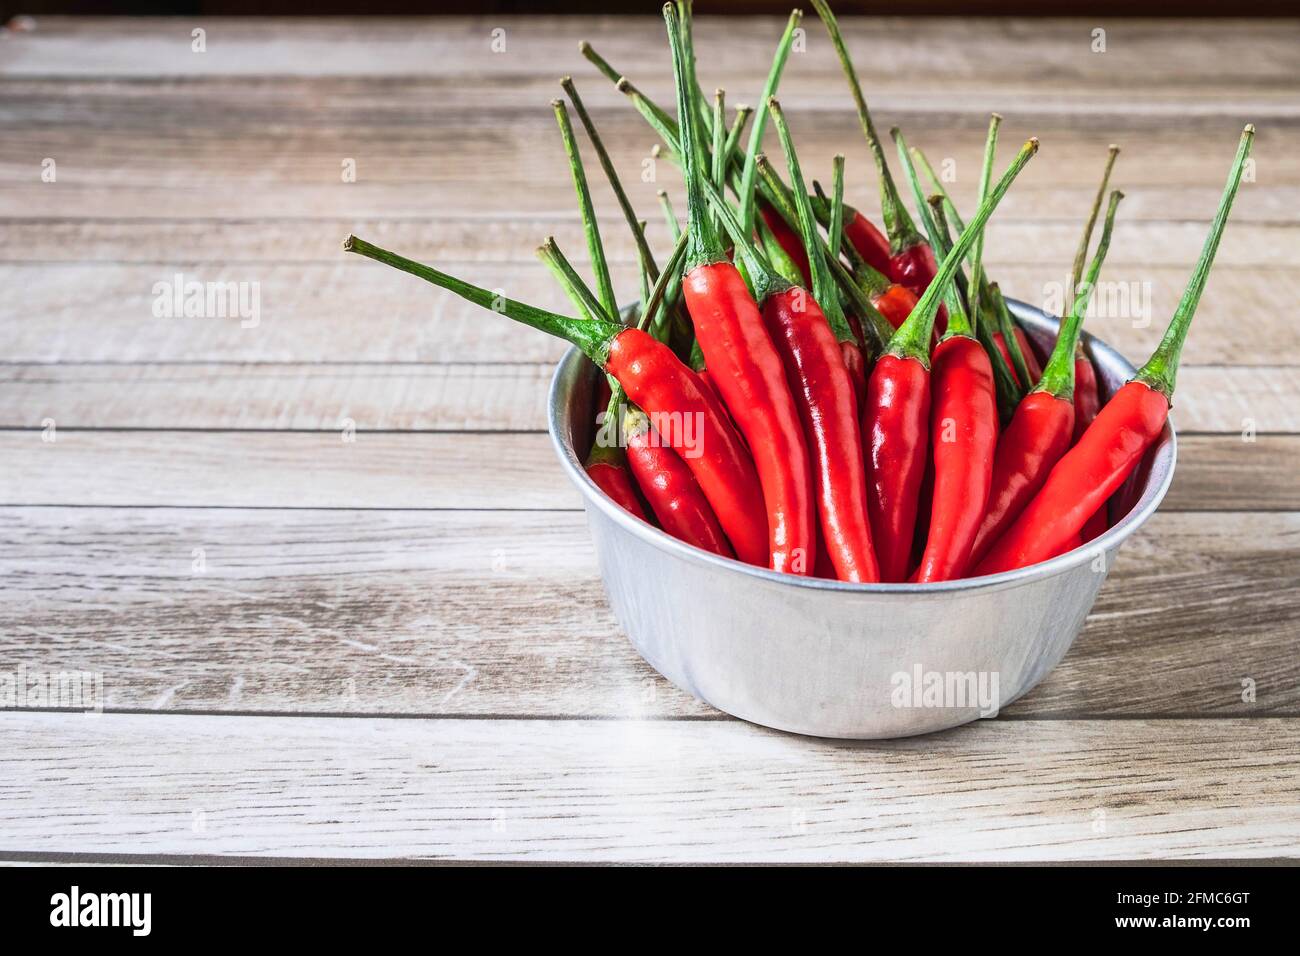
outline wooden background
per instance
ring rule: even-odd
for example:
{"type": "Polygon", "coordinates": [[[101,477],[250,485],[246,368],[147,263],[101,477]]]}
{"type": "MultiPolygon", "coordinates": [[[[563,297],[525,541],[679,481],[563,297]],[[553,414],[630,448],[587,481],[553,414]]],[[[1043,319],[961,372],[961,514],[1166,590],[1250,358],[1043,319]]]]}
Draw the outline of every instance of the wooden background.
{"type": "MultiPolygon", "coordinates": [[[[1038,134],[1044,148],[1009,196],[989,233],[989,267],[1010,293],[1033,303],[1064,276],[1109,141],[1124,145],[1114,181],[1128,193],[1108,266],[1109,278],[1150,284],[1150,322],[1100,316],[1090,328],[1138,359],[1156,342],[1200,246],[1243,122],[1258,124],[1256,180],[1244,186],[1185,355],[1175,413],[1182,451],[1174,488],[1159,514],[1128,544],[1074,650],[1040,687],[995,719],[926,739],[856,745],[793,738],[728,719],[660,680],[629,648],[605,606],[578,500],[560,474],[543,427],[544,388],[561,347],[339,249],[349,231],[539,304],[562,305],[531,250],[549,233],[577,258],[582,243],[549,101],[560,73],[573,72],[661,249],[654,189],[681,190],[666,162],[648,184],[637,175],[653,140],[626,103],[576,52],[583,36],[654,96],[671,102],[666,50],[657,19],[457,19],[433,21],[40,20],[0,41],[0,670],[102,672],[105,715],[27,709],[0,715],[0,853],[6,859],[405,858],[610,861],[1001,860],[1294,857],[1300,847],[1300,596],[1300,351],[1300,126],[1296,22],[870,20],[845,24],[881,127],[897,122],[933,157],[956,160],[958,203],[970,204],[988,109],[1005,114],[1004,144],[1038,134]],[[153,317],[154,285],[181,273],[189,280],[258,283],[261,320],[153,317]],[[206,53],[191,52],[192,28],[206,29],[206,53]],[[1096,26],[1107,29],[1107,52],[1090,50],[1096,26]],[[504,54],[488,46],[495,27],[506,28],[504,54]]],[[[825,177],[833,151],[847,152],[850,200],[874,213],[872,174],[837,66],[815,19],[782,87],[808,173],[825,177]]],[[[728,87],[732,104],[757,96],[780,22],[702,20],[697,35],[703,83],[728,87]]],[[[618,281],[633,296],[631,247],[598,171],[592,174],[618,281]]]]}

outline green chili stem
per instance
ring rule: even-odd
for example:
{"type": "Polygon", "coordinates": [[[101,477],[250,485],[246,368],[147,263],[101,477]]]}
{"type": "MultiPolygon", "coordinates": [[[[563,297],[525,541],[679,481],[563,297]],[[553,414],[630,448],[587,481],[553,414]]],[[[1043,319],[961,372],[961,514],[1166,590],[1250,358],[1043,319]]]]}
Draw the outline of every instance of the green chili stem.
{"type": "Polygon", "coordinates": [[[665,190],[659,190],[657,194],[662,211],[663,211],[666,223],[673,238],[675,241],[682,233],[680,223],[672,206],[671,200],[665,190]]]}
{"type": "MultiPolygon", "coordinates": [[[[661,138],[671,160],[681,165],[679,142],[679,124],[651,101],[625,77],[620,77],[616,87],[631,99],[636,109],[661,138]]],[[[745,192],[741,183],[743,159],[733,151],[729,157],[727,180],[738,198],[745,192]]],[[[798,230],[797,219],[780,212],[779,205],[773,197],[770,186],[761,177],[757,185],[763,198],[776,208],[791,229],[798,230]]]]}
{"type": "Polygon", "coordinates": [[[712,135],[712,118],[705,105],[704,92],[697,79],[697,63],[693,43],[693,13],[692,0],[675,0],[676,10],[679,22],[679,30],[689,75],[693,79],[690,94],[692,109],[692,120],[695,125],[696,136],[694,141],[697,149],[697,160],[702,170],[706,165],[707,156],[704,151],[707,138],[712,135]]]}
{"type": "Polygon", "coordinates": [[[889,169],[881,142],[875,128],[859,81],[835,17],[825,0],[813,0],[814,6],[827,29],[851,91],[861,126],[876,165],[880,182],[882,201],[882,216],[890,239],[892,252],[896,254],[920,242],[920,236],[903,203],[889,169]]]}
{"type": "Polygon", "coordinates": [[[1097,250],[1089,266],[1086,281],[1082,287],[1076,286],[1076,297],[1060,327],[1056,343],[1038,384],[1033,390],[1045,392],[1066,401],[1072,401],[1075,381],[1075,353],[1086,311],[1095,287],[1110,244],[1117,208],[1124,194],[1117,190],[1110,193],[1109,204],[1097,250]]]}
{"type": "MultiPolygon", "coordinates": [[[[971,262],[971,272],[970,287],[977,291],[969,297],[970,317],[972,325],[977,326],[980,320],[979,316],[983,278],[982,258],[987,229],[979,235],[976,241],[971,262]]],[[[979,185],[979,200],[983,201],[989,187],[996,150],[999,128],[1003,117],[994,111],[991,116],[987,134],[979,185]]]]}
{"type": "Polygon", "coordinates": [[[740,221],[748,233],[753,231],[756,213],[754,194],[757,171],[756,164],[767,122],[769,101],[775,94],[797,30],[802,18],[802,10],[795,8],[791,13],[774,55],[753,122],[744,160],[738,194],[741,207],[740,221]]]}
{"type": "MultiPolygon", "coordinates": [[[[725,124],[725,91],[720,88],[715,91],[713,106],[712,140],[711,147],[711,167],[710,182],[718,189],[725,189],[726,156],[724,152],[726,131],[725,124]]],[[[715,219],[715,227],[718,225],[715,219]]]]}
{"type": "Polygon", "coordinates": [[[605,317],[605,309],[588,285],[580,276],[558,246],[554,237],[547,237],[543,244],[535,250],[536,255],[550,270],[567,296],[576,308],[589,319],[605,317]]]}
{"type": "MultiPolygon", "coordinates": [[[[857,283],[867,296],[878,296],[894,284],[888,277],[874,268],[865,260],[852,243],[841,241],[840,251],[848,260],[851,271],[857,283]]],[[[831,200],[827,198],[820,184],[814,180],[813,184],[813,209],[819,223],[830,230],[833,210],[831,200]]],[[[842,217],[855,215],[856,211],[846,203],[842,203],[842,217]]]]}
{"type": "MultiPolygon", "coordinates": [[[[975,338],[985,350],[993,374],[999,417],[1004,424],[1010,421],[1024,393],[999,349],[987,324],[972,327],[969,336],[975,338]]],[[[952,244],[948,221],[943,210],[942,197],[936,194],[929,200],[935,211],[937,225],[941,233],[942,242],[940,254],[947,254],[952,244]]],[[[957,297],[949,298],[949,328],[952,324],[952,303],[957,297]]]]}
{"type": "Polygon", "coordinates": [[[1216,213],[1202,251],[1173,317],[1159,345],[1149,360],[1136,374],[1135,379],[1162,393],[1171,400],[1174,392],[1177,368],[1183,346],[1198,304],[1203,292],[1233,203],[1241,181],[1245,162],[1250,152],[1255,132],[1254,124],[1248,124],[1243,130],[1238,150],[1216,213]]]}
{"type": "Polygon", "coordinates": [[[789,288],[790,283],[776,273],[764,253],[755,247],[750,234],[746,232],[738,217],[732,210],[721,193],[715,189],[709,189],[708,196],[711,207],[722,223],[734,246],[736,255],[742,259],[757,303],[761,306],[771,295],[789,288]]]}
{"type": "Polygon", "coordinates": [[[684,165],[687,197],[687,234],[690,238],[685,266],[687,272],[700,265],[721,261],[725,255],[709,214],[695,140],[696,131],[692,116],[692,97],[696,85],[688,55],[685,49],[677,13],[672,3],[665,3],[663,9],[671,50],[677,92],[680,142],[678,151],[684,165]]]}
{"type": "Polygon", "coordinates": [[[561,85],[572,104],[588,136],[625,219],[634,236],[642,264],[648,270],[651,282],[658,278],[658,269],[652,252],[642,229],[638,228],[636,215],[607,150],[571,78],[566,76],[561,81],[561,85]]]}
{"type": "MultiPolygon", "coordinates": [[[[746,127],[749,118],[753,112],[753,108],[746,105],[741,105],[736,108],[733,124],[727,135],[723,150],[723,155],[728,163],[737,150],[739,141],[746,127]]],[[[720,190],[726,184],[720,180],[717,185],[720,190]]]]}
{"type": "MultiPolygon", "coordinates": [[[[625,77],[621,77],[616,84],[617,89],[630,98],[634,106],[646,121],[660,136],[667,143],[677,144],[679,137],[679,125],[674,119],[666,114],[625,77]]],[[[675,147],[670,147],[670,159],[680,164],[680,156],[676,155],[675,147]]]]}
{"type": "Polygon", "coordinates": [[[552,103],[560,130],[577,197],[592,268],[595,274],[598,298],[605,310],[605,317],[611,321],[618,322],[618,306],[613,287],[585,172],[566,106],[562,100],[556,99],[552,103]]]}
{"type": "Polygon", "coordinates": [[[1018,174],[1039,149],[1038,139],[1031,139],[1026,142],[1001,178],[981,204],[970,224],[941,262],[934,279],[889,343],[889,351],[895,354],[914,358],[928,365],[929,345],[935,316],[946,284],[952,281],[964,256],[1018,174]]]}
{"type": "Polygon", "coordinates": [[[775,272],[791,286],[801,285],[804,280],[799,266],[783,247],[764,219],[760,216],[756,221],[756,229],[761,247],[775,272]]]}
{"type": "Polygon", "coordinates": [[[787,163],[789,176],[804,245],[809,258],[814,298],[819,305],[838,341],[856,343],[856,338],[840,307],[839,297],[826,260],[827,249],[820,237],[791,133],[778,100],[773,98],[768,105],[787,163]]]}
{"type": "Polygon", "coordinates": [[[504,294],[477,286],[349,235],[343,242],[344,250],[362,255],[427,281],[483,308],[504,315],[512,320],[568,341],[579,348],[599,367],[604,368],[608,361],[610,343],[625,330],[623,326],[600,319],[582,319],[558,314],[508,298],[504,294]]]}
{"type": "MultiPolygon", "coordinates": [[[[957,278],[961,276],[960,264],[953,280],[945,292],[944,301],[948,309],[947,327],[944,338],[954,335],[965,335],[969,337],[976,337],[976,329],[972,323],[957,285],[957,278]]],[[[935,226],[935,233],[931,243],[936,256],[946,255],[954,243],[942,207],[942,196],[932,196],[927,201],[935,226]]]]}
{"type": "Polygon", "coordinates": [[[688,239],[684,233],[677,241],[667,263],[655,282],[642,313],[635,327],[644,330],[649,327],[654,315],[666,297],[667,290],[681,279],[681,266],[688,248],[688,239]]]}
{"type": "Polygon", "coordinates": [[[1108,148],[1108,156],[1102,179],[1090,210],[1089,216],[1086,221],[1080,243],[1073,262],[1069,289],[1071,297],[1077,294],[1083,272],[1092,235],[1108,186],[1110,176],[1121,147],[1111,144],[1108,148]]]}
{"type": "MultiPolygon", "coordinates": [[[[845,158],[843,154],[836,154],[832,161],[832,182],[833,198],[831,204],[828,228],[828,247],[832,256],[839,257],[843,243],[844,199],[844,182],[845,158]]],[[[818,188],[815,182],[814,189],[818,188]]]]}
{"type": "MultiPolygon", "coordinates": [[[[977,259],[974,248],[968,256],[972,266],[979,265],[978,275],[974,270],[967,291],[972,310],[973,323],[980,339],[985,340],[980,327],[982,320],[976,310],[988,303],[991,307],[991,313],[1006,343],[1012,366],[1019,380],[1017,390],[1031,386],[1029,368],[1018,338],[1014,335],[1015,323],[994,284],[990,282],[982,264],[982,250],[983,236],[981,236],[979,254],[981,258],[977,259]]],[[[964,232],[966,227],[952,200],[920,148],[912,147],[907,151],[920,162],[932,184],[938,189],[942,199],[942,212],[959,233],[964,232]]],[[[991,161],[986,141],[986,161],[991,161]]],[[[982,174],[981,189],[985,188],[982,174]]]]}
{"type": "Polygon", "coordinates": [[[993,313],[998,329],[1002,334],[1012,365],[1023,390],[1033,387],[1032,376],[1018,336],[1015,333],[1017,324],[1006,305],[998,285],[985,282],[986,287],[992,300],[993,313]]]}
{"type": "Polygon", "coordinates": [[[579,44],[579,49],[583,56],[596,66],[598,70],[612,82],[617,83],[622,75],[609,64],[591,45],[588,41],[582,40],[579,44]]]}

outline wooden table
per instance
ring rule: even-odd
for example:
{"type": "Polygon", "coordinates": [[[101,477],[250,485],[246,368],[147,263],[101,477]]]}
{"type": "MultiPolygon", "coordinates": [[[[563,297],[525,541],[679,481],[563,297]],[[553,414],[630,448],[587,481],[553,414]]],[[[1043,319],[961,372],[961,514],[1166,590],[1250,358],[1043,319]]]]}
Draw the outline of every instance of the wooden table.
{"type": "MultiPolygon", "coordinates": [[[[562,478],[543,427],[544,390],[561,348],[338,248],[349,230],[520,298],[561,305],[531,249],[549,233],[580,260],[581,237],[549,101],[561,72],[575,74],[660,249],[665,248],[653,190],[681,186],[667,162],[640,181],[653,137],[576,50],[583,35],[655,97],[671,103],[666,50],[658,20],[491,19],[415,21],[44,20],[0,39],[0,463],[0,674],[87,671],[102,678],[103,715],[83,716],[60,695],[0,715],[0,851],[6,859],[400,858],[621,861],[911,861],[1294,857],[1300,850],[1300,481],[1300,219],[1300,28],[1293,22],[859,20],[848,27],[882,129],[898,121],[934,157],[955,160],[957,201],[970,203],[988,109],[1005,113],[1005,142],[1036,133],[1045,145],[994,221],[986,259],[1007,290],[1032,302],[1063,281],[1108,142],[1124,144],[1115,182],[1128,192],[1107,275],[1133,285],[1148,316],[1097,316],[1090,328],[1138,359],[1152,348],[1196,257],[1243,121],[1259,124],[1255,178],[1244,187],[1186,353],[1175,415],[1182,448],[1176,483],[1160,513],[1128,544],[1074,650],[1043,684],[996,719],[927,738],[852,746],[773,733],[721,715],[660,679],[627,645],[606,607],[578,499],[562,478]],[[178,277],[258,290],[259,318],[158,316],[178,277]],[[1106,53],[1092,51],[1095,27],[1106,29],[1106,53]]],[[[782,93],[810,172],[825,177],[833,151],[847,152],[850,199],[875,214],[873,174],[824,32],[813,20],[782,93]]],[[[733,103],[756,97],[779,23],[749,18],[698,25],[703,83],[727,85],[733,103]]],[[[619,286],[634,295],[632,248],[596,169],[592,175],[619,286]]]]}

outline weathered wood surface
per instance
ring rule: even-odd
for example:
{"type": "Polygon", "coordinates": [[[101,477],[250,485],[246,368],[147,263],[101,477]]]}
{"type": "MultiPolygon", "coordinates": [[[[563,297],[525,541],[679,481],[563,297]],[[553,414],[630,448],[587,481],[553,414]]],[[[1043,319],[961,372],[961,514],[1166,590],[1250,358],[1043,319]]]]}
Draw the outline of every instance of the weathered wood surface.
{"type": "MultiPolygon", "coordinates": [[[[477,363],[554,361],[566,348],[560,341],[521,329],[450,294],[378,264],[340,253],[333,263],[285,263],[170,260],[156,263],[0,264],[0,283],[24,295],[0,298],[0,323],[9,362],[472,362],[477,363]],[[176,286],[178,273],[184,282],[246,283],[247,303],[256,288],[258,316],[157,317],[154,301],[176,286]]],[[[1268,322],[1265,317],[1285,312],[1285,301],[1300,301],[1300,268],[1222,267],[1212,276],[1183,356],[1189,364],[1300,365],[1300,329],[1295,322],[1268,322]]],[[[1191,261],[1175,266],[1117,266],[1106,273],[1116,282],[1114,306],[1088,319],[1087,329],[1140,364],[1153,349],[1182,292],[1191,261]]],[[[466,275],[485,288],[503,290],[508,296],[568,313],[572,311],[539,263],[449,262],[430,256],[441,268],[466,275]]],[[[1065,258],[1055,265],[1000,267],[996,276],[1016,297],[1036,305],[1050,304],[1044,296],[1068,283],[1065,258]]],[[[619,263],[613,277],[625,289],[632,280],[630,263],[619,263]]]]}
{"type": "MultiPolygon", "coordinates": [[[[546,393],[554,368],[550,363],[379,363],[299,364],[295,363],[55,364],[0,364],[0,428],[40,428],[48,417],[62,428],[242,429],[339,431],[349,417],[360,431],[543,431],[546,427],[546,393]]],[[[1180,433],[1300,432],[1300,366],[1189,366],[1180,371],[1175,418],[1180,433]]]]}
{"type": "Polygon", "coordinates": [[[0,840],[8,849],[26,852],[161,856],[389,857],[476,860],[728,862],[1046,860],[1279,858],[1300,854],[1300,804],[1295,787],[1300,736],[1295,720],[983,722],[939,736],[859,745],[800,739],[735,722],[281,719],[206,716],[11,714],[0,730],[0,840]]]}
{"type": "MultiPolygon", "coordinates": [[[[1300,643],[1300,333],[1290,317],[1300,296],[1300,84],[1297,22],[1107,22],[1107,52],[1091,52],[1091,21],[847,21],[878,123],[900,122],[937,163],[951,159],[957,202],[970,206],[988,109],[1004,113],[1004,150],[1031,133],[1044,143],[990,229],[986,261],[1010,294],[1042,306],[1062,283],[1108,141],[1124,145],[1114,182],[1128,193],[1106,275],[1138,298],[1089,319],[1088,328],[1138,361],[1152,348],[1194,261],[1240,124],[1259,125],[1255,170],[1243,189],[1185,355],[1174,416],[1182,434],[1177,479],[1163,509],[1127,545],[1073,651],[1041,685],[993,721],[923,740],[853,747],[767,733],[723,716],[666,683],[634,654],[606,608],[582,516],[544,433],[545,387],[562,347],[338,249],[349,231],[542,305],[564,307],[531,249],[550,233],[583,265],[582,244],[551,111],[558,74],[573,72],[658,247],[666,248],[653,192],[680,194],[680,174],[663,160],[641,179],[654,137],[575,48],[581,34],[655,97],[671,102],[661,23],[652,18],[391,20],[39,19],[36,31],[0,37],[0,408],[0,666],[102,673],[108,716],[10,712],[0,717],[0,855],[133,854],[165,860],[216,855],[698,861],[913,860],[1297,857],[1300,849],[1295,789],[1300,643]],[[257,283],[259,320],[155,318],[155,283],[186,280],[257,283]],[[490,30],[506,28],[507,53],[489,51],[490,30]],[[207,52],[191,52],[193,28],[206,29],[207,52]],[[41,182],[43,159],[56,160],[57,182],[41,182]],[[341,181],[343,160],[356,160],[357,182],[341,181]]],[[[792,57],[782,92],[809,174],[825,177],[832,152],[847,152],[849,196],[869,214],[879,208],[869,162],[820,24],[807,20],[808,51],[792,57]]],[[[700,20],[703,82],[727,87],[732,105],[757,95],[779,21],[700,20]]],[[[632,247],[615,217],[604,230],[619,287],[634,295],[632,247]]],[[[615,216],[608,189],[595,177],[597,208],[615,216]]]]}
{"type": "MultiPolygon", "coordinates": [[[[579,507],[579,495],[564,476],[547,433],[380,433],[316,432],[180,432],[59,430],[56,420],[52,434],[46,430],[0,431],[0,505],[94,505],[170,507],[569,509],[579,507]]],[[[1229,435],[1183,435],[1174,483],[1163,507],[1169,510],[1300,510],[1300,435],[1257,434],[1252,442],[1229,435]]]]}
{"type": "MultiPolygon", "coordinates": [[[[90,670],[104,673],[105,705],[111,709],[450,715],[686,716],[712,711],[653,674],[621,635],[603,600],[582,514],[521,512],[282,511],[199,509],[0,508],[0,608],[8,657],[36,671],[90,670]]],[[[1122,551],[1083,634],[1065,660],[1038,688],[1004,712],[1014,717],[1239,716],[1300,713],[1300,613],[1293,597],[1300,584],[1300,514],[1160,513],[1122,551]],[[1241,699],[1245,678],[1255,685],[1254,703],[1241,699]]]]}

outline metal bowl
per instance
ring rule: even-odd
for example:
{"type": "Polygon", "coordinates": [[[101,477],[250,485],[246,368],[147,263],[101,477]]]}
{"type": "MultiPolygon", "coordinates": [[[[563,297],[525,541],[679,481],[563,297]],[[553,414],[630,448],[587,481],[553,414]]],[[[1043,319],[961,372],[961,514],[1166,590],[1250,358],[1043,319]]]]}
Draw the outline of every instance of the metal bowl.
{"type": "MultiPolygon", "coordinates": [[[[630,516],[600,491],[581,467],[592,438],[594,367],[575,349],[557,367],[549,397],[549,429],[564,470],[582,496],[608,597],[616,618],[641,656],[672,683],[716,708],[748,721],[789,732],[830,738],[877,739],[929,733],[990,716],[1034,687],[1065,655],[1084,622],[1120,546],[1156,511],[1172,480],[1177,447],[1170,423],[1139,469],[1111,501],[1112,528],[1088,545],[1034,566],[992,576],[934,584],[854,584],[780,574],[699,551],[630,516]]],[[[1135,370],[1117,351],[1085,335],[1105,397],[1122,385],[1135,370]]],[[[1058,319],[1015,301],[1010,308],[1044,354],[1054,341],[1058,319]]]]}

